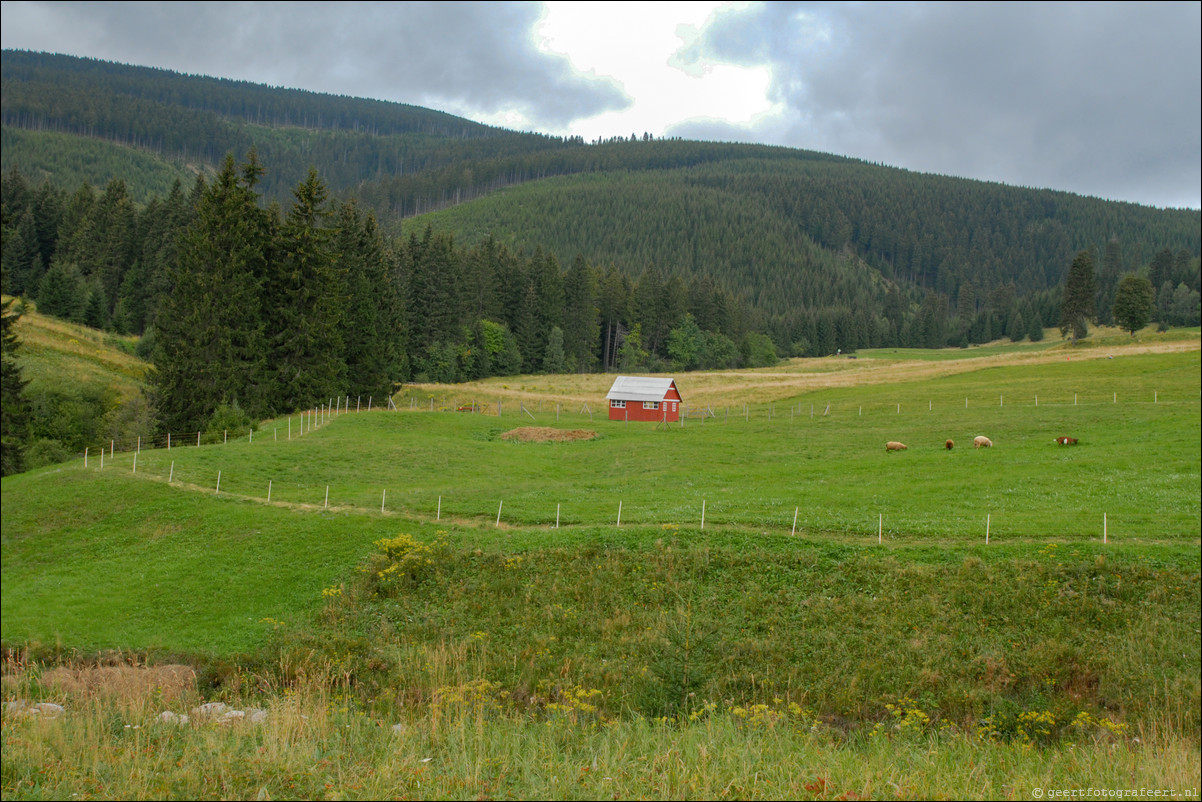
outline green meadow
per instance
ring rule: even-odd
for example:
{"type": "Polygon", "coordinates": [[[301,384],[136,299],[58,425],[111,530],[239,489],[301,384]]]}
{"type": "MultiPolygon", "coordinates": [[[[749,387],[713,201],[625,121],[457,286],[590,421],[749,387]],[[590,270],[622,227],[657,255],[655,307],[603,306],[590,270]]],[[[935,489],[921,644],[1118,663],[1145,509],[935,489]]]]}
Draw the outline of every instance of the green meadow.
{"type": "Polygon", "coordinates": [[[1202,703],[1200,433],[1202,376],[1196,333],[1149,349],[1119,339],[1084,349],[1014,347],[925,353],[861,352],[856,360],[797,361],[774,370],[676,376],[692,416],[670,427],[605,420],[605,377],[525,377],[470,386],[407,387],[389,411],[352,402],[310,428],[310,416],[267,421],[220,444],[105,453],[2,480],[4,698],[49,699],[69,709],[54,723],[4,714],[5,798],[198,796],[215,798],[550,797],[1029,798],[1036,787],[1197,787],[1202,703]],[[199,677],[190,701],[71,694],[39,680],[52,664],[191,664],[199,677]],[[271,714],[263,727],[163,729],[154,716],[205,699],[258,704],[271,714]],[[556,443],[503,438],[522,426],[589,431],[596,437],[556,443]],[[476,400],[483,413],[446,412],[476,400]],[[988,435],[994,447],[973,449],[973,436],[988,435]]]}
{"type": "MultiPolygon", "coordinates": [[[[831,388],[763,403],[706,407],[714,414],[667,426],[608,421],[601,399],[591,417],[543,403],[481,404],[487,414],[429,413],[425,404],[413,410],[334,413],[301,435],[301,417],[265,422],[257,432],[233,433],[225,444],[198,447],[181,437],[174,448],[140,452],[118,452],[102,470],[143,482],[161,481],[214,495],[213,502],[254,500],[318,510],[453,520],[484,527],[524,530],[550,544],[571,536],[564,528],[671,525],[701,530],[703,503],[706,528],[771,534],[796,533],[866,537],[883,533],[905,544],[984,541],[987,515],[992,539],[1101,539],[1105,515],[1108,537],[1164,542],[1192,542],[1199,538],[1199,358],[1198,351],[997,368],[919,381],[831,388]],[[595,431],[595,439],[566,442],[514,442],[501,436],[520,426],[595,431]],[[1061,434],[1079,439],[1075,447],[1058,447],[1052,441],[1061,434]],[[885,453],[885,441],[905,442],[907,452],[885,453]],[[973,449],[975,435],[988,435],[994,448],[973,449]]],[[[70,486],[83,462],[63,466],[70,486]]],[[[100,471],[100,459],[92,453],[86,471],[100,471]]],[[[688,401],[688,376],[678,379],[688,401]]]]}

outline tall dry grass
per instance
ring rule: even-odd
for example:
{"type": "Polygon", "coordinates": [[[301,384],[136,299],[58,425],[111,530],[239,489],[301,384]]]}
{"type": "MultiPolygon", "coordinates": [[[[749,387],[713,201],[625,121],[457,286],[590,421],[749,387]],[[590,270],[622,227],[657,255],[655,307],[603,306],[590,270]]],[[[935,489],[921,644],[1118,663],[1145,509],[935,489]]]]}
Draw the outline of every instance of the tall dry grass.
{"type": "MultiPolygon", "coordinates": [[[[163,723],[157,719],[163,708],[185,712],[197,697],[164,702],[147,692],[56,691],[50,695],[66,709],[60,718],[32,718],[6,711],[2,722],[4,799],[71,799],[240,798],[244,799],[527,798],[723,798],[816,799],[901,798],[1027,799],[1066,789],[1197,791],[1200,766],[1198,746],[1153,732],[1126,738],[1096,737],[1050,747],[990,742],[969,734],[889,732],[877,737],[846,737],[833,730],[814,730],[787,717],[750,716],[722,710],[683,724],[638,717],[609,720],[591,715],[583,706],[533,710],[502,702],[477,683],[449,687],[441,697],[406,706],[387,719],[369,715],[339,694],[336,667],[311,665],[299,685],[230,703],[263,706],[269,714],[263,724],[163,723]]],[[[8,675],[5,693],[34,698],[47,694],[34,669],[8,675]]],[[[462,656],[449,654],[430,669],[449,679],[462,676],[462,656]]]]}

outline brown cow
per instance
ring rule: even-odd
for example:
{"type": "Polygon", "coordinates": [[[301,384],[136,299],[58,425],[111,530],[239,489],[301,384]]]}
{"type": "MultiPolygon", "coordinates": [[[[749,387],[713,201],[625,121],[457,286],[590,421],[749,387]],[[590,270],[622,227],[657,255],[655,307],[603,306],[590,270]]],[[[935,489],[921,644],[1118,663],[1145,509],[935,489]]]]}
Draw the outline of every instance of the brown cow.
{"type": "Polygon", "coordinates": [[[948,450],[952,450],[954,447],[954,440],[948,439],[945,443],[945,448],[948,450]]]}
{"type": "Polygon", "coordinates": [[[1074,445],[1078,444],[1078,439],[1066,436],[1056,437],[1055,442],[1061,445],[1074,445]]]}

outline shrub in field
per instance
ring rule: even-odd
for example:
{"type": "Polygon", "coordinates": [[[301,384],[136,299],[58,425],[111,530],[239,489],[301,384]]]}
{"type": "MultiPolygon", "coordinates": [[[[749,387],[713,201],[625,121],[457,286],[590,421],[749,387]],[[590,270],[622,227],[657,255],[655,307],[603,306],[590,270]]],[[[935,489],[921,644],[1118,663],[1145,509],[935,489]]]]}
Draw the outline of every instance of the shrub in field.
{"type": "Polygon", "coordinates": [[[687,716],[703,703],[701,695],[709,682],[720,652],[721,630],[714,622],[703,620],[695,613],[692,598],[680,603],[675,610],[661,616],[661,648],[651,654],[648,667],[651,680],[645,689],[642,707],[652,715],[660,717],[687,716]]]}
{"type": "Polygon", "coordinates": [[[395,537],[377,540],[374,544],[380,551],[371,555],[364,571],[368,580],[371,596],[393,597],[399,590],[417,586],[434,576],[436,569],[436,550],[442,547],[437,541],[433,546],[418,541],[409,534],[400,534],[395,537]]]}
{"type": "Polygon", "coordinates": [[[219,405],[209,420],[202,438],[204,443],[221,443],[226,437],[227,433],[240,436],[252,430],[256,426],[251,418],[240,406],[236,400],[232,402],[219,405]]]}
{"type": "Polygon", "coordinates": [[[46,438],[40,438],[27,447],[25,454],[25,467],[32,469],[66,461],[75,455],[57,440],[46,438]]]}
{"type": "Polygon", "coordinates": [[[1062,713],[1056,713],[1049,709],[1024,709],[1011,705],[1005,705],[980,722],[976,731],[979,738],[992,741],[1012,741],[1028,745],[1046,746],[1058,743],[1066,739],[1085,738],[1091,739],[1118,738],[1126,735],[1127,725],[1085,711],[1062,713]]]}

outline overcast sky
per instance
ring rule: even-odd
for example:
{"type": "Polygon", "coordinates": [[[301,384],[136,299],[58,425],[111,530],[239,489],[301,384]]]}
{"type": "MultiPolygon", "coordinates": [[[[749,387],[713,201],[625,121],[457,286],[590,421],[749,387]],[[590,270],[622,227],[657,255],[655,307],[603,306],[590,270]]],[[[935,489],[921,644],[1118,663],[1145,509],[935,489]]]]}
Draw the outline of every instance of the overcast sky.
{"type": "Polygon", "coordinates": [[[2,47],[56,52],[219,77],[420,105],[515,129],[594,138],[636,134],[756,142],[831,152],[907,169],[1052,189],[1158,206],[1202,207],[1202,2],[1180,3],[598,3],[576,2],[520,3],[120,3],[2,2],[2,47]]]}

